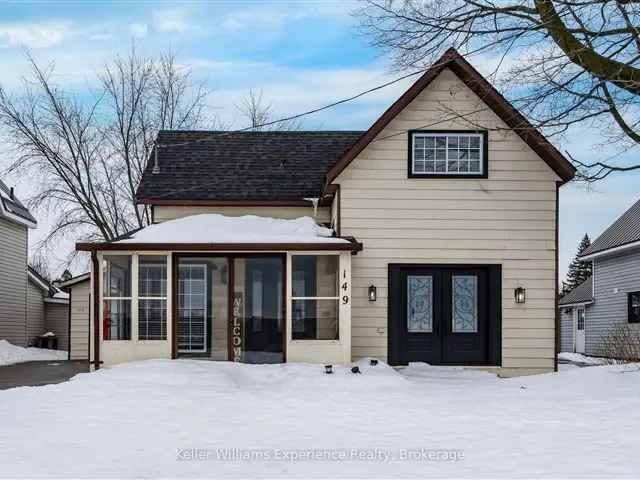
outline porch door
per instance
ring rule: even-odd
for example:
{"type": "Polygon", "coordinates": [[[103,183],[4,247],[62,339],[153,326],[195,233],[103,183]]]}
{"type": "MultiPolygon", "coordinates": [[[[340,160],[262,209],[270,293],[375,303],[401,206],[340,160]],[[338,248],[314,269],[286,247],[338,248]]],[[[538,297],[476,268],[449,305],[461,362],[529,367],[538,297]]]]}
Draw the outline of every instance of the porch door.
{"type": "Polygon", "coordinates": [[[283,256],[255,256],[255,257],[234,258],[234,285],[231,327],[231,360],[249,363],[279,363],[284,361],[284,277],[285,265],[283,256]]]}
{"type": "Polygon", "coordinates": [[[575,326],[575,352],[585,354],[585,307],[579,307],[574,310],[575,314],[575,318],[574,322],[575,326]]]}
{"type": "Polygon", "coordinates": [[[435,365],[445,364],[454,365],[490,365],[496,362],[496,339],[499,335],[499,322],[489,320],[498,314],[496,308],[490,308],[490,300],[502,293],[498,290],[490,293],[490,272],[488,268],[471,266],[392,266],[390,270],[389,327],[389,359],[392,364],[406,364],[410,362],[424,362],[435,365]]]}
{"type": "Polygon", "coordinates": [[[207,351],[207,264],[185,264],[179,266],[178,316],[178,351],[182,353],[199,353],[207,351]]]}

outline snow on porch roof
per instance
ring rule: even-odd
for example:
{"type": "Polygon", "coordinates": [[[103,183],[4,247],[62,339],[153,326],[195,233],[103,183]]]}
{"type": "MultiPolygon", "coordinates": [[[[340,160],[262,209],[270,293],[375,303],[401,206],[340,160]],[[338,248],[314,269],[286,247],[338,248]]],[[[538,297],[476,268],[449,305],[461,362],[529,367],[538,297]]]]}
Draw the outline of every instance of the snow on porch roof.
{"type": "Polygon", "coordinates": [[[112,242],[88,244],[79,242],[76,247],[79,250],[121,250],[125,249],[192,250],[261,250],[315,249],[330,250],[349,250],[358,251],[363,247],[353,239],[335,237],[333,230],[319,225],[310,217],[302,217],[294,219],[279,219],[249,215],[238,217],[231,217],[218,214],[199,214],[151,225],[137,231],[122,239],[112,242]]]}

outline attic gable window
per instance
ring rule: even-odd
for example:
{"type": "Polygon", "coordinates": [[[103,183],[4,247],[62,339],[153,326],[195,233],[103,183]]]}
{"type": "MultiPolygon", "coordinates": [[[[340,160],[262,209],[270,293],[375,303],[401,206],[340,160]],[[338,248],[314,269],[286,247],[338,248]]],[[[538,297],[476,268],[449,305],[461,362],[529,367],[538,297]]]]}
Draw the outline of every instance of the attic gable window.
{"type": "Polygon", "coordinates": [[[487,156],[488,144],[486,131],[412,131],[409,135],[409,178],[436,178],[440,177],[457,178],[487,178],[487,156]]]}

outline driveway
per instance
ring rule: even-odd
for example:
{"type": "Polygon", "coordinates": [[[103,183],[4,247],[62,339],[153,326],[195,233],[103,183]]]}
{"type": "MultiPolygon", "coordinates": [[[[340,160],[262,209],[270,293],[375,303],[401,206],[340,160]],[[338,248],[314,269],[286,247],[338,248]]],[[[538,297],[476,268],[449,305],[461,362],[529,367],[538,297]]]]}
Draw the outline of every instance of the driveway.
{"type": "Polygon", "coordinates": [[[76,374],[89,371],[89,366],[87,362],[79,361],[36,361],[22,363],[0,367],[0,390],[5,390],[11,388],[22,386],[35,386],[65,382],[76,374]]]}

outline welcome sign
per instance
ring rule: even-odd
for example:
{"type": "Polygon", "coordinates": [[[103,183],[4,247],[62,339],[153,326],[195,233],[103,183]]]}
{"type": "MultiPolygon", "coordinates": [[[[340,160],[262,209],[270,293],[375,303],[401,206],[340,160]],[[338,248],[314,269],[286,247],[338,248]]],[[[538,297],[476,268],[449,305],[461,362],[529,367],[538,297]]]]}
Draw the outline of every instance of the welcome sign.
{"type": "Polygon", "coordinates": [[[237,291],[234,295],[233,303],[232,328],[231,337],[233,361],[239,363],[242,359],[242,351],[243,337],[242,333],[243,329],[243,312],[244,308],[243,299],[243,294],[237,291]]]}

